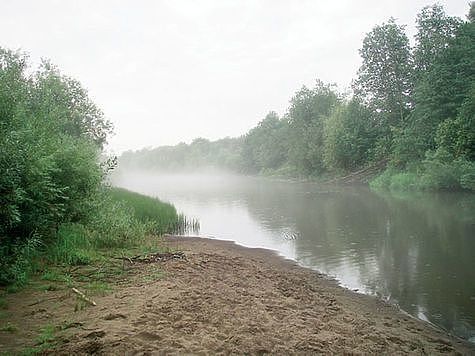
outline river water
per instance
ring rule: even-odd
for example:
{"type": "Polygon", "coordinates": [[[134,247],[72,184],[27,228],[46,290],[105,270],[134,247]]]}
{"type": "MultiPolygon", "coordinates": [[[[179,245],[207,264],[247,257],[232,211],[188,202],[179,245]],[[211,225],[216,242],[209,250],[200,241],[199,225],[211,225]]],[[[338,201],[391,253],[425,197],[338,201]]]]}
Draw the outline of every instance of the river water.
{"type": "Polygon", "coordinates": [[[116,185],[171,202],[188,217],[199,219],[201,227],[198,235],[234,241],[246,246],[272,249],[304,266],[320,271],[338,279],[343,286],[364,293],[376,295],[398,304],[407,313],[437,325],[452,333],[475,342],[475,194],[461,193],[431,194],[407,194],[399,195],[376,193],[364,187],[325,187],[312,183],[297,183],[231,175],[205,174],[160,175],[140,173],[122,173],[113,179],[116,185]]]}

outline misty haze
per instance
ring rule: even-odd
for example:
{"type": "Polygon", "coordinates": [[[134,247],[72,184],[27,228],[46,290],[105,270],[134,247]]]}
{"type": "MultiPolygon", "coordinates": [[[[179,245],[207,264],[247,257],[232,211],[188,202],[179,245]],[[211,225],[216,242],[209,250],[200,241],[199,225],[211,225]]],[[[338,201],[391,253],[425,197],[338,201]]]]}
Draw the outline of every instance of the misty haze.
{"type": "Polygon", "coordinates": [[[218,1],[68,2],[5,1],[0,10],[0,354],[40,354],[474,354],[475,349],[475,2],[418,0],[353,2],[279,1],[218,1]]]}

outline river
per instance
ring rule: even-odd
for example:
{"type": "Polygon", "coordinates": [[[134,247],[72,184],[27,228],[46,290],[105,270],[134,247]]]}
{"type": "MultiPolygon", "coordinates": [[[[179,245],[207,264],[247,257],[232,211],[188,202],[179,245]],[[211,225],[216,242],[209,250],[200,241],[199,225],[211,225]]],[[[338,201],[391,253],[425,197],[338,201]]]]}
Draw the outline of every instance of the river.
{"type": "Polygon", "coordinates": [[[429,194],[392,194],[375,193],[364,187],[326,187],[313,183],[298,183],[224,174],[179,174],[121,173],[114,178],[114,184],[135,191],[169,201],[188,217],[200,219],[199,235],[233,241],[245,246],[272,249],[304,266],[323,272],[337,279],[343,286],[362,293],[377,295],[399,305],[406,312],[441,327],[451,333],[475,342],[475,194],[461,193],[429,194]]]}

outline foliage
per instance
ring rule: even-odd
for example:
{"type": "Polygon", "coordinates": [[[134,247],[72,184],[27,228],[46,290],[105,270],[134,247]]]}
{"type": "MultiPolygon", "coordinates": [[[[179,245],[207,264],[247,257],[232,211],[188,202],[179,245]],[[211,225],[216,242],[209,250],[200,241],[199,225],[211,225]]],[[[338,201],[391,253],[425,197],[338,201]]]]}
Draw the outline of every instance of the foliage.
{"type": "MultiPolygon", "coordinates": [[[[475,23],[466,23],[459,26],[454,39],[450,40],[448,47],[435,59],[428,71],[423,74],[415,89],[415,107],[407,126],[405,136],[418,141],[415,159],[423,159],[427,150],[433,150],[437,149],[436,133],[441,123],[446,120],[450,120],[444,125],[446,130],[453,123],[465,131],[473,124],[473,100],[473,86],[475,82],[475,23]]],[[[442,142],[444,134],[439,131],[439,138],[442,142]]],[[[467,137],[461,139],[469,142],[471,138],[467,137]]],[[[407,145],[406,141],[402,141],[400,145],[407,145]]],[[[467,132],[461,134],[467,136],[467,132]]],[[[439,129],[444,130],[443,126],[439,129]]]]}
{"type": "Polygon", "coordinates": [[[5,241],[0,240],[0,285],[13,284],[20,287],[26,284],[31,274],[37,270],[38,266],[36,259],[39,253],[39,247],[42,245],[38,236],[33,236],[24,243],[20,242],[8,243],[5,241]]]}
{"type": "MultiPolygon", "coordinates": [[[[363,62],[354,85],[355,93],[375,111],[380,113],[378,123],[382,128],[401,127],[413,100],[411,97],[413,85],[411,71],[412,60],[410,50],[409,40],[404,31],[404,27],[396,24],[393,18],[386,23],[375,27],[364,39],[360,52],[363,62]]],[[[389,129],[384,134],[390,134],[389,129]]]]}
{"type": "Polygon", "coordinates": [[[324,127],[324,158],[325,166],[331,171],[341,171],[346,172],[354,170],[367,164],[372,158],[377,136],[377,130],[373,125],[373,113],[369,110],[356,99],[352,99],[350,102],[342,104],[336,108],[325,122],[324,127]]]}
{"type": "Polygon", "coordinates": [[[86,202],[95,192],[102,180],[102,170],[98,163],[99,148],[105,142],[105,138],[110,129],[110,124],[89,100],[85,92],[76,81],[63,76],[51,65],[45,64],[33,75],[27,76],[26,56],[0,49],[0,109],[2,113],[0,129],[0,235],[24,240],[33,234],[47,235],[63,221],[74,221],[80,219],[84,213],[86,202]]]}
{"type": "Polygon", "coordinates": [[[315,88],[311,89],[304,87],[296,93],[294,97],[290,100],[290,107],[288,113],[288,117],[290,129],[290,136],[291,144],[289,150],[289,163],[297,169],[299,174],[308,175],[321,175],[325,170],[324,162],[323,133],[324,122],[339,102],[339,98],[331,85],[327,85],[317,79],[315,88]]]}
{"type": "Polygon", "coordinates": [[[276,168],[281,166],[287,159],[287,146],[288,124],[285,120],[281,120],[275,112],[270,112],[256,127],[252,129],[245,135],[243,143],[243,158],[244,170],[247,172],[258,172],[263,170],[276,168]]]}
{"type": "Polygon", "coordinates": [[[475,162],[460,158],[454,160],[452,156],[445,150],[441,149],[434,152],[428,152],[426,159],[418,166],[409,172],[402,172],[392,169],[388,169],[373,180],[370,184],[373,189],[386,189],[396,191],[419,190],[426,190],[430,191],[441,190],[464,190],[475,191],[475,162]]]}
{"type": "Polygon", "coordinates": [[[56,264],[78,265],[91,263],[96,258],[98,248],[123,247],[139,244],[149,232],[157,234],[171,231],[183,219],[170,204],[124,191],[112,190],[104,185],[104,177],[115,165],[115,159],[102,157],[102,148],[111,129],[111,124],[89,98],[86,92],[76,80],[61,75],[57,68],[45,61],[35,73],[27,65],[28,59],[26,55],[0,48],[0,285],[10,284],[10,288],[18,288],[26,283],[30,275],[39,269],[41,260],[56,264]]]}
{"type": "Polygon", "coordinates": [[[450,44],[451,40],[455,37],[458,29],[462,22],[459,18],[447,16],[442,6],[438,4],[424,7],[417,16],[416,24],[417,30],[415,38],[416,42],[416,46],[414,50],[414,69],[417,77],[423,76],[426,71],[430,69],[434,60],[438,58],[450,44]]]}
{"type": "Polygon", "coordinates": [[[473,81],[471,90],[459,108],[457,117],[454,119],[448,118],[439,124],[435,135],[435,140],[437,147],[445,149],[455,158],[464,157],[471,161],[475,161],[475,81],[473,81]]]}

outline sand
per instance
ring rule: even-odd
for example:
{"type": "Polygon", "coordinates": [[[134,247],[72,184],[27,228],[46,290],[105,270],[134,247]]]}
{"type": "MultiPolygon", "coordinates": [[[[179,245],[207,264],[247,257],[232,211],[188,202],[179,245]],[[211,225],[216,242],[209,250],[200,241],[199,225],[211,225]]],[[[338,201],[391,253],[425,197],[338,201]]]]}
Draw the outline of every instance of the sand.
{"type": "Polygon", "coordinates": [[[78,304],[74,294],[57,291],[48,292],[51,299],[32,305],[38,296],[20,293],[11,311],[17,316],[15,322],[21,326],[14,340],[0,332],[0,349],[16,351],[30,342],[34,333],[30,326],[42,322],[65,325],[64,329],[58,332],[56,349],[45,350],[45,354],[147,355],[152,354],[393,354],[475,354],[475,345],[453,337],[427,323],[415,319],[399,311],[396,307],[376,298],[355,293],[339,286],[335,281],[280,257],[269,250],[244,248],[231,242],[198,238],[166,237],[166,244],[185,253],[186,258],[148,264],[135,263],[129,266],[133,273],[125,280],[116,282],[113,293],[93,299],[98,304],[74,312],[74,306],[78,304]]]}

